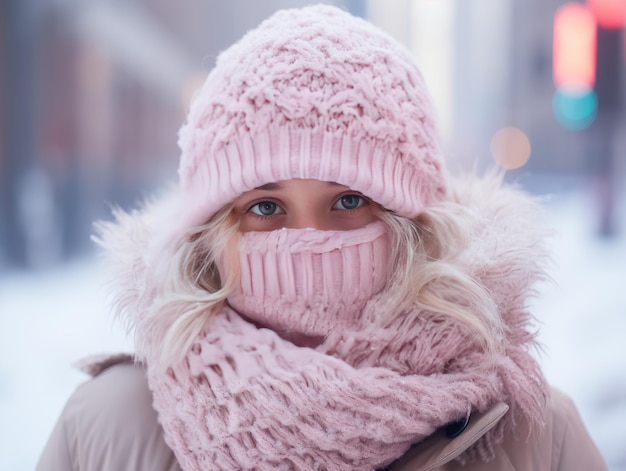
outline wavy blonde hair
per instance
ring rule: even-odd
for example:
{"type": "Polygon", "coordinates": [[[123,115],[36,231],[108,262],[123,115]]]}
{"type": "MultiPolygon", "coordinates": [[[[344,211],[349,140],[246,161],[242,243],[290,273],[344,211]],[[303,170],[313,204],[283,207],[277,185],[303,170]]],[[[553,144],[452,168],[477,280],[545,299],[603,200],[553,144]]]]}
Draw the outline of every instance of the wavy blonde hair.
{"type": "MultiPolygon", "coordinates": [[[[232,205],[228,205],[214,215],[209,223],[191,229],[175,250],[171,265],[177,270],[169,270],[163,287],[166,294],[156,301],[145,322],[155,335],[148,335],[148,338],[156,336],[161,340],[158,353],[152,350],[151,354],[162,365],[169,365],[182,359],[191,346],[195,337],[200,333],[208,318],[221,309],[239,278],[238,270],[230,270],[228,278],[221,279],[217,266],[217,260],[222,258],[226,264],[235,267],[240,266],[228,257],[234,254],[237,240],[238,224],[232,210],[232,205]]],[[[142,335],[135,338],[139,343],[138,351],[150,351],[154,346],[142,335]]]]}
{"type": "Polygon", "coordinates": [[[474,225],[473,217],[467,209],[452,200],[444,200],[428,208],[414,219],[405,218],[384,210],[380,216],[390,229],[392,241],[391,276],[387,286],[387,295],[393,297],[391,317],[387,318],[387,324],[398,320],[394,316],[410,313],[417,316],[424,312],[452,320],[465,326],[487,353],[495,353],[499,348],[498,340],[502,334],[497,306],[487,289],[463,266],[462,255],[470,244],[474,225]]]}
{"type": "MultiPolygon", "coordinates": [[[[448,199],[429,207],[415,219],[404,218],[381,208],[377,211],[380,219],[389,227],[392,241],[391,276],[383,295],[390,296],[388,323],[398,320],[393,316],[426,311],[435,315],[449,318],[466,326],[486,352],[496,352],[499,325],[497,307],[486,289],[472,276],[462,269],[459,256],[468,245],[473,223],[471,214],[459,204],[448,199]]],[[[239,267],[235,259],[238,224],[231,205],[222,209],[207,223],[192,230],[176,250],[174,257],[175,271],[170,271],[165,291],[174,294],[157,301],[150,317],[161,326],[159,352],[154,352],[162,365],[171,364],[183,358],[209,317],[221,309],[238,281],[238,270],[229,270],[229,278],[222,280],[217,268],[219,259],[229,266],[239,267]]]]}

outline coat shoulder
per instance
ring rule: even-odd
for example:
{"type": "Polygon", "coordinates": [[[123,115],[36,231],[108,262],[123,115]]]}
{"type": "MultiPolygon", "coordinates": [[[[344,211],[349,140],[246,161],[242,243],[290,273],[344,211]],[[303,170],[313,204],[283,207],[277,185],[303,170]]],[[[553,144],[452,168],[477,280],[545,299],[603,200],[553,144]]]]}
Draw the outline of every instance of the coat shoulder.
{"type": "Polygon", "coordinates": [[[501,416],[496,416],[494,420],[489,420],[484,423],[471,419],[474,423],[457,437],[451,440],[443,434],[435,434],[430,440],[418,445],[389,469],[412,471],[461,471],[469,469],[476,471],[566,471],[574,470],[599,471],[607,471],[607,466],[588,432],[572,399],[561,391],[552,388],[545,405],[543,427],[532,429],[527,421],[520,420],[503,436],[503,441],[494,447],[494,456],[488,460],[464,464],[462,460],[454,459],[461,454],[450,450],[464,450],[500,420],[501,416]],[[474,438],[466,436],[474,433],[474,438]]]}
{"type": "Polygon", "coordinates": [[[552,388],[548,409],[549,414],[548,421],[552,428],[553,447],[553,464],[552,469],[557,470],[581,469],[602,471],[607,469],[605,462],[587,430],[576,406],[570,397],[556,388],[552,388]]]}
{"type": "Polygon", "coordinates": [[[131,361],[122,361],[109,365],[96,373],[93,378],[79,386],[69,399],[41,457],[37,471],[68,469],[80,471],[107,470],[146,470],[181,471],[173,453],[165,443],[162,429],[157,420],[157,415],[152,406],[152,395],[148,387],[144,367],[131,361]]]}
{"type": "Polygon", "coordinates": [[[570,397],[556,388],[551,388],[546,405],[544,426],[538,430],[530,430],[527,424],[518,424],[515,430],[506,437],[502,447],[512,464],[512,469],[564,471],[575,469],[583,469],[591,471],[603,471],[607,469],[605,462],[588,432],[574,403],[570,397]]]}

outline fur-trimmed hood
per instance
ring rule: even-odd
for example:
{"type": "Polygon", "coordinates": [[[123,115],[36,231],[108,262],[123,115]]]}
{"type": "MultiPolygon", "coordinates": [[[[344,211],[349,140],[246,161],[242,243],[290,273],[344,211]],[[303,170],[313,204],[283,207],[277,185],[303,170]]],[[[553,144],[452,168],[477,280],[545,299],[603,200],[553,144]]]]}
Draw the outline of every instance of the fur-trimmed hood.
{"type": "MultiPolygon", "coordinates": [[[[457,254],[453,263],[464,272],[470,274],[488,290],[498,308],[505,329],[514,345],[533,344],[532,316],[527,312],[527,304],[536,283],[546,279],[546,268],[550,260],[546,248],[547,231],[541,225],[542,209],[537,198],[529,195],[515,186],[504,184],[501,175],[492,174],[482,178],[473,176],[451,179],[447,198],[469,222],[466,226],[468,243],[465,249],[457,254]]],[[[186,207],[177,188],[173,187],[147,202],[139,209],[129,212],[118,209],[114,210],[115,222],[97,222],[94,241],[101,247],[110,279],[110,292],[115,310],[131,332],[138,336],[138,346],[145,345],[141,327],[162,294],[176,292],[176,286],[172,286],[179,270],[176,252],[197,229],[183,226],[186,207]]],[[[138,356],[142,357],[143,353],[139,347],[138,356]]]]}
{"type": "MultiPolygon", "coordinates": [[[[545,267],[548,260],[544,240],[546,234],[540,223],[540,207],[535,199],[517,188],[503,184],[501,176],[491,175],[485,178],[468,177],[450,181],[449,192],[441,206],[463,221],[458,251],[446,254],[446,263],[455,271],[468,276],[482,293],[486,292],[496,310],[492,316],[476,311],[476,317],[487,317],[490,331],[495,337],[496,350],[489,354],[482,353],[470,331],[453,321],[439,319],[419,310],[407,317],[400,316],[385,328],[366,327],[346,335],[331,333],[313,356],[322,368],[338,368],[351,377],[361,369],[366,378],[372,368],[381,368],[393,375],[406,375],[418,388],[406,397],[423,398],[429,394],[448,402],[425,385],[435,378],[452,394],[458,374],[467,375],[469,382],[455,393],[478,391],[478,396],[465,406],[483,411],[494,401],[505,401],[511,408],[509,418],[468,452],[470,459],[493,455],[493,447],[518,420],[527,420],[533,428],[541,425],[546,393],[545,379],[530,352],[535,345],[535,334],[527,304],[535,283],[545,278],[545,267]],[[334,363],[335,357],[347,363],[334,363]]],[[[181,250],[197,232],[197,228],[181,226],[179,215],[185,210],[175,189],[131,214],[116,210],[116,222],[100,223],[98,243],[103,247],[112,271],[113,295],[119,313],[135,336],[138,357],[152,364],[151,382],[164,424],[172,425],[170,440],[181,450],[178,458],[186,459],[187,440],[199,439],[178,435],[178,420],[191,420],[188,430],[203,429],[199,419],[178,417],[172,403],[189,400],[208,414],[211,407],[195,394],[188,397],[191,376],[207,371],[205,361],[213,362],[226,355],[244,362],[256,338],[275,342],[256,329],[243,326],[241,321],[223,314],[213,323],[219,331],[211,335],[212,309],[202,310],[202,295],[208,293],[194,283],[182,282],[181,250]],[[177,373],[173,384],[168,374],[160,373],[159,349],[172,341],[172,332],[184,332],[179,325],[186,322],[185,312],[196,309],[202,323],[188,339],[176,339],[185,351],[187,367],[177,373]],[[194,361],[194,345],[206,353],[194,361]],[[220,344],[225,351],[214,351],[215,358],[204,358],[220,344]],[[246,344],[239,353],[230,350],[241,342],[246,344]],[[207,336],[218,335],[209,341],[207,336]]],[[[306,358],[306,348],[288,354],[306,358]]],[[[429,426],[441,425],[440,418],[427,419],[429,426]]],[[[364,320],[372,311],[367,306],[362,314],[364,320]]],[[[454,410],[460,411],[464,408],[462,399],[454,410]]],[[[271,382],[277,379],[270,374],[266,379],[271,382]]],[[[435,282],[434,289],[446,287],[435,282]]],[[[373,306],[382,310],[384,302],[373,306]]]]}

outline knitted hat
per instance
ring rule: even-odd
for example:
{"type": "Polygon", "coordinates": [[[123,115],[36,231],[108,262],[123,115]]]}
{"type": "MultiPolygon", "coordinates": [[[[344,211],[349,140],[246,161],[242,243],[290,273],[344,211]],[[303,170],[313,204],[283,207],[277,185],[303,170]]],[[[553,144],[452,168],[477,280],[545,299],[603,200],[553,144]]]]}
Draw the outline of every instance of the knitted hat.
{"type": "Polygon", "coordinates": [[[414,217],[445,192],[443,166],[432,105],[420,73],[406,49],[380,29],[335,7],[318,5],[277,12],[220,55],[216,65],[192,104],[187,121],[179,132],[179,145],[182,151],[179,172],[186,208],[194,225],[202,223],[242,193],[268,183],[297,178],[337,182],[363,194],[386,208],[406,217],[414,217]]]}

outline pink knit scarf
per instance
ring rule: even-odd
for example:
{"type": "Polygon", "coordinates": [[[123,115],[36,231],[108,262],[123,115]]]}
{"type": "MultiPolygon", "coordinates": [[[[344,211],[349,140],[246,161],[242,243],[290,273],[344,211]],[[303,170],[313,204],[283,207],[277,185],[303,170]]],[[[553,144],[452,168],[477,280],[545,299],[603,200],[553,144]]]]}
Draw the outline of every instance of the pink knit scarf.
{"type": "Polygon", "coordinates": [[[513,363],[501,357],[493,366],[488,364],[476,347],[468,343],[461,330],[452,325],[445,325],[431,316],[419,318],[405,333],[392,328],[372,338],[364,333],[346,332],[333,336],[316,349],[298,347],[284,340],[270,329],[260,329],[245,321],[235,312],[227,308],[207,322],[205,330],[197,338],[183,365],[162,374],[155,369],[149,369],[149,380],[167,441],[185,470],[283,469],[304,470],[373,470],[390,464],[410,447],[447,423],[465,416],[471,411],[483,411],[495,402],[508,398],[503,378],[523,390],[529,390],[525,374],[513,363]]]}
{"type": "MultiPolygon", "coordinates": [[[[387,226],[380,220],[359,229],[346,231],[303,229],[284,229],[267,232],[249,232],[241,235],[238,246],[240,277],[238,288],[228,298],[230,306],[250,320],[280,333],[283,337],[293,339],[297,337],[325,337],[333,330],[343,329],[354,325],[368,301],[383,289],[389,278],[390,264],[390,246],[387,226]]],[[[220,273],[228,272],[229,266],[221,266],[220,273]]]]}
{"type": "Polygon", "coordinates": [[[242,269],[241,290],[235,294],[233,303],[253,324],[229,307],[209,319],[182,364],[163,374],[151,367],[148,373],[157,409],[169,443],[185,470],[223,469],[370,470],[389,465],[410,447],[449,422],[508,398],[504,378],[520,383],[527,382],[525,372],[505,357],[488,356],[464,328],[452,321],[424,312],[399,313],[398,321],[386,327],[374,326],[370,313],[383,309],[388,293],[375,296],[385,285],[389,252],[384,223],[378,222],[355,231],[286,230],[244,235],[239,245],[242,269]],[[298,346],[287,340],[313,334],[320,339],[315,349],[298,346]]]}
{"type": "MultiPolygon", "coordinates": [[[[429,435],[439,426],[465,415],[472,409],[484,409],[500,396],[500,385],[496,374],[487,370],[443,374],[403,375],[385,367],[353,368],[348,361],[326,354],[320,349],[301,348],[283,340],[271,330],[255,328],[230,309],[226,309],[207,323],[205,332],[197,338],[184,366],[163,375],[151,368],[149,375],[155,403],[170,446],[184,470],[285,469],[371,470],[387,465],[406,451],[410,445],[429,435]]],[[[449,356],[452,352],[437,350],[434,354],[449,356]]]]}

